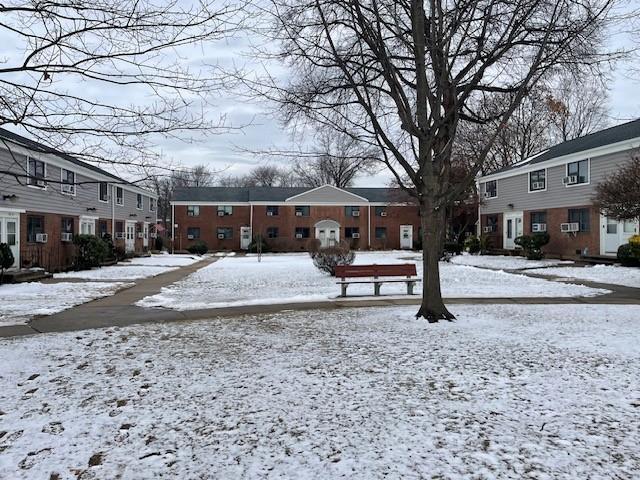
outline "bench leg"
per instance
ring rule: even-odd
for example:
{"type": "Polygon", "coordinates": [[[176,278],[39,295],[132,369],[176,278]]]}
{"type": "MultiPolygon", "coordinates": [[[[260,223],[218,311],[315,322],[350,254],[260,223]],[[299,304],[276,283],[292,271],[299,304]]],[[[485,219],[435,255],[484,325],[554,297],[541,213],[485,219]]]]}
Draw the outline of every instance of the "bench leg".
{"type": "Polygon", "coordinates": [[[344,283],[342,284],[341,285],[341,297],[346,297],[347,295],[347,290],[348,284],[344,283]]]}
{"type": "Polygon", "coordinates": [[[375,282],[374,285],[374,296],[380,296],[380,289],[381,283],[377,282],[375,282]]]}
{"type": "Polygon", "coordinates": [[[407,295],[413,295],[414,286],[415,282],[407,282],[407,295]]]}

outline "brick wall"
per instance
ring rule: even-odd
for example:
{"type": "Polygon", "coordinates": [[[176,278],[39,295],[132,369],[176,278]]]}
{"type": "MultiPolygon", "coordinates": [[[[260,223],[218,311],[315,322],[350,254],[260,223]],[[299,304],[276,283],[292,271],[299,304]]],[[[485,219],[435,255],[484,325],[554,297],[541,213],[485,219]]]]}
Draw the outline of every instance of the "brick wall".
{"type": "MultiPolygon", "coordinates": [[[[267,205],[254,205],[253,210],[253,235],[261,233],[273,251],[297,251],[306,250],[309,238],[295,239],[295,229],[307,227],[310,231],[310,238],[315,238],[314,224],[322,220],[334,220],[340,224],[340,239],[345,239],[345,228],[359,228],[360,238],[351,240],[353,247],[359,249],[367,249],[369,244],[368,231],[369,210],[367,206],[360,206],[360,215],[356,217],[345,215],[345,206],[311,206],[309,216],[296,216],[294,205],[278,205],[278,215],[267,216],[267,205]],[[278,228],[278,238],[267,238],[267,232],[270,227],[278,228]]],[[[178,226],[175,231],[175,249],[181,251],[199,240],[187,240],[187,232],[189,227],[200,229],[200,241],[204,241],[210,250],[240,250],[240,227],[249,226],[251,221],[251,210],[249,206],[233,206],[233,215],[221,217],[217,216],[217,206],[200,206],[199,216],[188,216],[186,206],[175,206],[175,222],[178,226]],[[229,240],[218,240],[217,235],[217,227],[230,227],[233,231],[233,238],[229,240]]],[[[388,206],[386,217],[375,217],[375,208],[371,206],[371,248],[377,249],[386,248],[400,248],[400,225],[413,225],[414,245],[418,242],[420,219],[417,206],[388,206]],[[375,239],[375,227],[387,227],[387,237],[385,241],[375,239]]]]}
{"type": "Polygon", "coordinates": [[[73,233],[77,234],[79,230],[79,217],[39,212],[28,212],[20,215],[20,259],[21,267],[42,267],[49,271],[54,272],[67,269],[72,266],[75,256],[75,245],[71,242],[62,242],[61,238],[62,228],[62,218],[73,218],[73,233]],[[28,242],[28,236],[27,219],[30,215],[44,218],[44,231],[48,236],[47,243],[28,242]]]}

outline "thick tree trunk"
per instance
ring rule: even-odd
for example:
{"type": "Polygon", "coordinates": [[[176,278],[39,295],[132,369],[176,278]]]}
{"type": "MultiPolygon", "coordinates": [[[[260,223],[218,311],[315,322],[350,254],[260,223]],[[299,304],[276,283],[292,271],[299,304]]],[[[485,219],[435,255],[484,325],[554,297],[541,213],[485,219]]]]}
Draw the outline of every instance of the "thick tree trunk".
{"type": "Polygon", "coordinates": [[[422,235],[423,263],[423,291],[422,302],[416,318],[424,317],[429,323],[435,323],[441,320],[452,320],[456,318],[450,313],[444,304],[441,293],[439,263],[442,251],[446,221],[446,214],[445,209],[434,210],[428,203],[420,203],[422,235]]]}

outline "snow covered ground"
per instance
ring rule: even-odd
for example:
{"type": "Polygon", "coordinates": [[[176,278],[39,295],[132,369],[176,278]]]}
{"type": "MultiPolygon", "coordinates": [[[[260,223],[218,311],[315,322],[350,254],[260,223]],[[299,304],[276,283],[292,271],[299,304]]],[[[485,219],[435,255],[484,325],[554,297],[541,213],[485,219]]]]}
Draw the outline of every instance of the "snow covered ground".
{"type": "Polygon", "coordinates": [[[632,479],[640,472],[640,392],[639,306],[551,305],[522,306],[455,306],[458,322],[433,325],[413,319],[415,307],[287,313],[197,322],[116,328],[2,340],[0,344],[1,478],[16,479],[283,478],[327,479],[438,478],[632,479]]]}
{"type": "Polygon", "coordinates": [[[589,267],[573,267],[549,268],[534,272],[544,275],[552,275],[566,278],[579,279],[589,281],[640,288],[640,268],[600,265],[589,267]]]}
{"type": "Polygon", "coordinates": [[[31,282],[27,283],[0,285],[0,326],[24,323],[36,315],[50,315],[97,298],[108,296],[128,285],[123,283],[101,283],[97,282],[67,283],[50,283],[31,282]]]}
{"type": "Polygon", "coordinates": [[[107,266],[90,270],[74,271],[53,274],[55,279],[80,279],[104,281],[113,280],[133,280],[152,277],[174,270],[179,267],[153,266],[138,265],[120,264],[111,266],[107,266]]]}
{"type": "Polygon", "coordinates": [[[564,261],[552,259],[545,259],[537,261],[528,260],[524,257],[516,256],[486,255],[475,255],[464,254],[452,257],[451,262],[455,264],[508,270],[513,269],[536,268],[546,267],[564,264],[571,264],[574,262],[568,261],[564,261]]]}
{"type": "Polygon", "coordinates": [[[148,257],[139,257],[131,259],[127,264],[132,265],[154,266],[177,267],[190,265],[204,259],[205,256],[176,254],[155,254],[148,257]]]}
{"type": "MultiPolygon", "coordinates": [[[[143,299],[136,304],[145,307],[161,307],[183,310],[213,308],[234,305],[242,305],[313,301],[336,297],[340,290],[335,279],[315,268],[308,254],[283,254],[279,255],[264,255],[261,262],[254,256],[221,259],[173,284],[162,289],[161,293],[143,299]]],[[[591,289],[581,286],[565,284],[501,272],[460,265],[442,263],[441,270],[443,296],[449,297],[564,297],[601,294],[608,291],[591,289]]],[[[422,266],[415,256],[402,251],[378,253],[357,253],[356,263],[363,264],[404,263],[417,262],[418,272],[422,277],[422,266]]],[[[383,284],[381,291],[383,295],[406,294],[406,284],[383,284]]],[[[373,295],[373,285],[351,285],[348,290],[349,295],[373,295]]]]}

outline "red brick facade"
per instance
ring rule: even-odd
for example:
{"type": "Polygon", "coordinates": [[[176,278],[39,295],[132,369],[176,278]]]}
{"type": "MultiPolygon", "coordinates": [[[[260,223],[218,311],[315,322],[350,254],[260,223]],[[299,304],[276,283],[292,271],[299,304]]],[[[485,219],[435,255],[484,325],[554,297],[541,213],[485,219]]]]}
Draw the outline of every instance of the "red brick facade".
{"type": "MultiPolygon", "coordinates": [[[[528,235],[532,234],[532,227],[531,214],[537,212],[546,212],[546,229],[551,241],[542,249],[546,254],[553,257],[570,258],[578,258],[581,254],[598,255],[600,251],[600,215],[598,209],[591,205],[580,205],[566,208],[556,208],[540,210],[523,211],[523,234],[528,235]],[[589,212],[589,224],[588,231],[582,231],[574,233],[562,233],[560,225],[569,222],[569,210],[586,208],[589,212]]],[[[481,219],[482,232],[490,238],[490,247],[499,249],[503,248],[503,214],[482,214],[481,219]],[[484,228],[489,224],[490,217],[497,217],[497,226],[494,232],[485,232],[484,228]]]]}
{"type": "Polygon", "coordinates": [[[355,249],[400,249],[400,225],[413,225],[413,243],[414,249],[418,244],[420,221],[417,205],[390,205],[385,207],[386,216],[375,216],[375,206],[359,205],[360,216],[348,216],[345,211],[345,205],[309,205],[309,216],[298,216],[294,205],[273,204],[278,207],[277,215],[267,215],[267,205],[233,205],[231,215],[218,216],[218,207],[214,205],[199,205],[199,216],[189,216],[187,205],[174,205],[174,250],[179,251],[185,250],[197,241],[205,242],[210,250],[240,250],[240,228],[252,226],[253,236],[261,234],[272,251],[305,251],[309,240],[315,237],[315,225],[322,220],[333,220],[340,225],[339,240],[349,240],[355,249]],[[232,228],[232,239],[218,239],[218,228],[232,228]],[[296,228],[309,228],[309,237],[300,239],[295,236],[296,228]],[[346,229],[357,228],[360,238],[352,239],[346,237],[346,229]],[[199,238],[189,239],[187,232],[191,229],[199,229],[199,238]],[[386,238],[376,238],[376,228],[386,228],[386,238]],[[276,238],[269,238],[268,233],[277,228],[276,238]]]}

